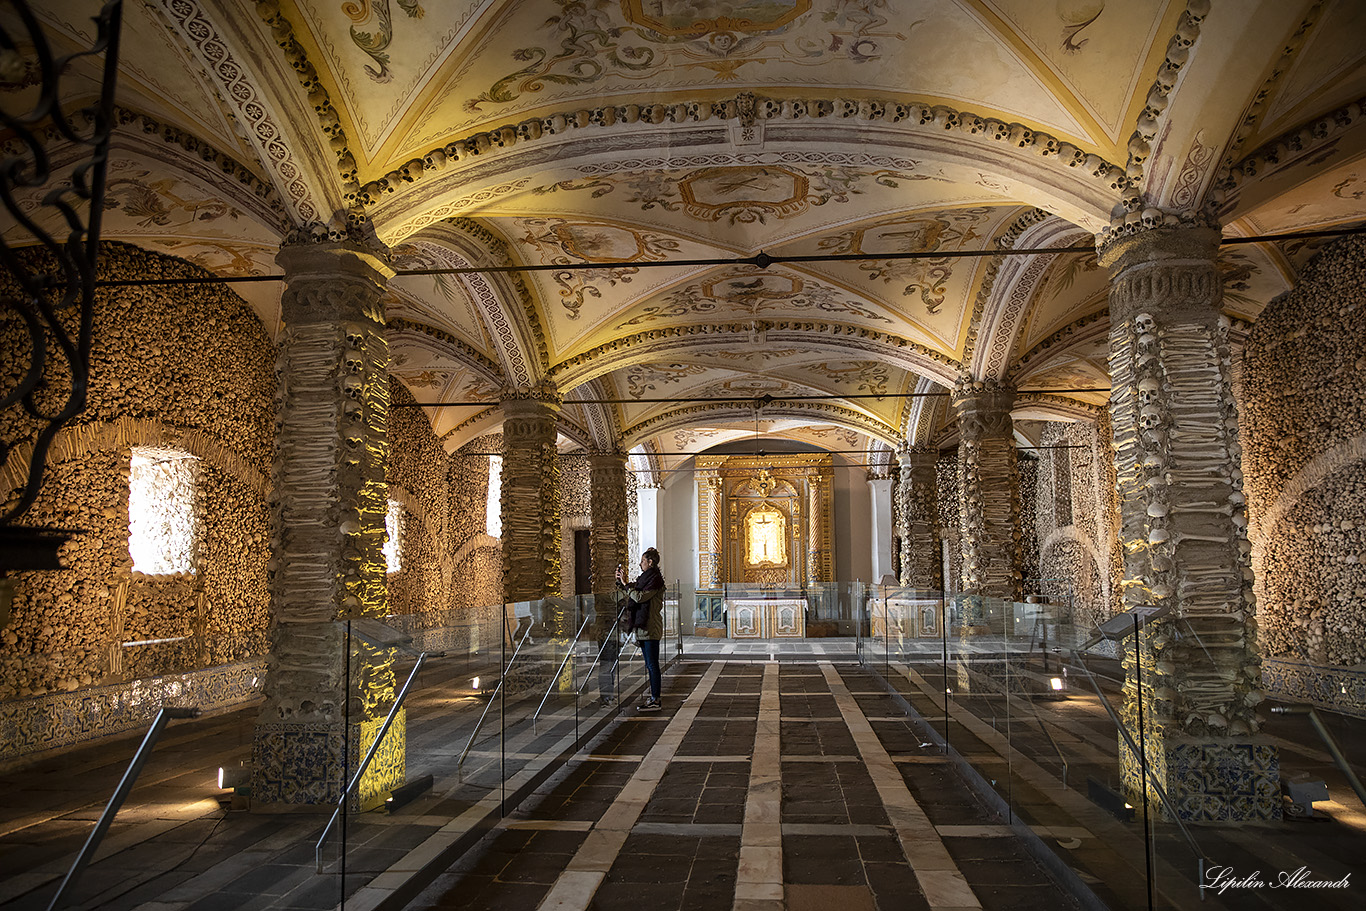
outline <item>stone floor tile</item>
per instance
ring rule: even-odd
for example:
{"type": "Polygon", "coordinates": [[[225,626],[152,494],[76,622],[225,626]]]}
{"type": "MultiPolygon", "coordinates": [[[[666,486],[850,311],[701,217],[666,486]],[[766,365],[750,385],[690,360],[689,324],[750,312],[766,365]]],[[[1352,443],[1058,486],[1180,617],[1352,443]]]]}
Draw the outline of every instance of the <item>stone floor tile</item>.
{"type": "Polygon", "coordinates": [[[785,894],[785,903],[787,911],[832,911],[837,908],[841,911],[876,911],[873,896],[867,886],[853,885],[792,884],[787,887],[785,894]]]}

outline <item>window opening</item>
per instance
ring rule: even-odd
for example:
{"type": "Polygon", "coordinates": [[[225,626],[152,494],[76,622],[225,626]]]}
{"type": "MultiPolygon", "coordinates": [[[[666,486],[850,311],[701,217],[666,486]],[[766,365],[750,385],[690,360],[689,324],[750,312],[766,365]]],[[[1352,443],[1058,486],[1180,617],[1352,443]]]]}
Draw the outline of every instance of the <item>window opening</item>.
{"type": "Polygon", "coordinates": [[[486,515],[486,531],[489,536],[495,538],[501,538],[502,527],[501,514],[501,495],[503,459],[500,455],[490,455],[489,460],[488,489],[486,515]]]}
{"type": "Polygon", "coordinates": [[[183,451],[148,447],[134,447],[131,453],[129,491],[129,551],[134,571],[151,575],[191,574],[195,572],[194,553],[198,530],[194,509],[197,458],[183,451]]]}
{"type": "Polygon", "coordinates": [[[383,547],[387,573],[391,574],[399,572],[402,568],[404,525],[404,516],[402,503],[395,500],[389,499],[385,520],[386,538],[383,547]]]}

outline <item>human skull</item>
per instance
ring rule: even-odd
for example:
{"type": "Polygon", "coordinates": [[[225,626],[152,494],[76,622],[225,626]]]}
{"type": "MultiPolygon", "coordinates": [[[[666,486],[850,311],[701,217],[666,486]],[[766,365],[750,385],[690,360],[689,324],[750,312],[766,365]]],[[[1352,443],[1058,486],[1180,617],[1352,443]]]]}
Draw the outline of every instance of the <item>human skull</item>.
{"type": "Polygon", "coordinates": [[[1150,377],[1146,377],[1139,381],[1138,388],[1138,394],[1141,406],[1146,408],[1154,405],[1159,397],[1160,391],[1160,383],[1156,378],[1150,377]]]}
{"type": "Polygon", "coordinates": [[[1161,412],[1155,408],[1151,407],[1145,407],[1141,409],[1139,422],[1142,429],[1151,431],[1157,429],[1162,422],[1163,416],[1161,412]]]}
{"type": "Polygon", "coordinates": [[[1135,330],[1141,335],[1155,335],[1157,327],[1156,321],[1152,315],[1148,313],[1139,313],[1134,316],[1134,320],[1135,330]]]}
{"type": "Polygon", "coordinates": [[[1160,226],[1162,223],[1163,214],[1161,210],[1155,207],[1148,207],[1143,211],[1141,216],[1142,224],[1147,228],[1154,228],[1160,226]]]}

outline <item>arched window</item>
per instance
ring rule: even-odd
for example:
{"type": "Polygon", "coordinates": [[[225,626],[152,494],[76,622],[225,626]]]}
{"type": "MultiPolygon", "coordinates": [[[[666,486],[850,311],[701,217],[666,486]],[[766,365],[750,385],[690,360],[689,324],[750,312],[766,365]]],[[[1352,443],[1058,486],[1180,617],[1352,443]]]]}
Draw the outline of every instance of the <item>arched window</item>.
{"type": "Polygon", "coordinates": [[[496,455],[490,455],[489,460],[488,487],[486,509],[486,531],[489,536],[495,538],[501,538],[502,525],[501,518],[501,478],[503,463],[503,457],[496,455]]]}
{"type": "Polygon", "coordinates": [[[197,458],[183,451],[148,447],[134,447],[131,454],[129,492],[129,550],[135,572],[157,575],[194,573],[195,545],[198,531],[194,508],[197,458]]]}
{"type": "Polygon", "coordinates": [[[386,514],[386,538],[383,548],[386,565],[386,572],[390,574],[397,573],[402,569],[403,541],[405,519],[402,504],[395,500],[390,499],[386,514]]]}

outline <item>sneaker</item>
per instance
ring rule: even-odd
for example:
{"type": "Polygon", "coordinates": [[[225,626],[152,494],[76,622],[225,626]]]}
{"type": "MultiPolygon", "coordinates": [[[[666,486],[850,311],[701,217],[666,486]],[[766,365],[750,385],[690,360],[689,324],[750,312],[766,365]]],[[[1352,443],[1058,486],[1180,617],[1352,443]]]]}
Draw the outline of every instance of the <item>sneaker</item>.
{"type": "Polygon", "coordinates": [[[602,696],[599,703],[604,707],[612,707],[615,703],[615,699],[611,696],[602,696]]]}
{"type": "Polygon", "coordinates": [[[647,712],[660,711],[662,707],[660,700],[653,697],[649,697],[639,706],[638,711],[647,712]]]}

